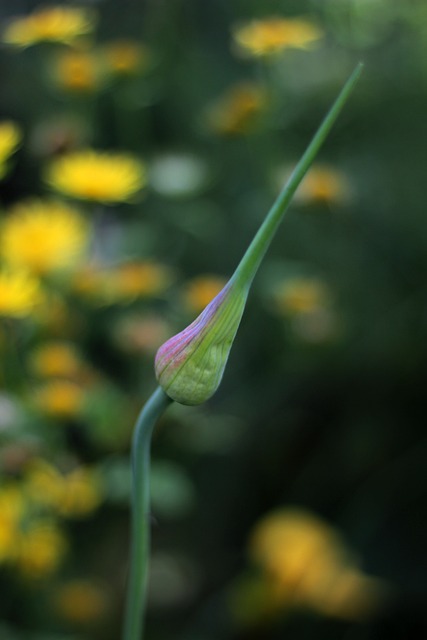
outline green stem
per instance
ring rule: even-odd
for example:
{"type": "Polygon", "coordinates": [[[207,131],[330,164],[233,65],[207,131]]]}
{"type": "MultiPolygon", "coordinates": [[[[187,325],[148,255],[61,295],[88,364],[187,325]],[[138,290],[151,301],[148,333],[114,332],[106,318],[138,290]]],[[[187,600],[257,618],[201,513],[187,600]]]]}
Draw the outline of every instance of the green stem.
{"type": "Polygon", "coordinates": [[[349,78],[311,141],[309,145],[277,199],[273,205],[264,221],[240,262],[234,275],[234,279],[244,281],[247,287],[253,278],[263,258],[291,200],[297,188],[313,162],[317,154],[328,135],[339,114],[358,80],[364,66],[360,62],[349,78]]]}
{"type": "Polygon", "coordinates": [[[133,474],[132,491],[132,535],[130,563],[125,620],[123,632],[123,640],[141,640],[143,636],[143,625],[148,579],[148,569],[150,542],[150,484],[149,480],[150,466],[150,448],[152,432],[159,417],[172,401],[159,386],[144,406],[138,418],[134,432],[132,446],[132,470],[133,474]]]}

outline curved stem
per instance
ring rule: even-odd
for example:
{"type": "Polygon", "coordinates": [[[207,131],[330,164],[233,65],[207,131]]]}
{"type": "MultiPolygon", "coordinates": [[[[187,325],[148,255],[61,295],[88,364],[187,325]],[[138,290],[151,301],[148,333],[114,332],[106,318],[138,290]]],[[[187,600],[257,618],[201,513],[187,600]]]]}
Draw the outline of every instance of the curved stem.
{"type": "Polygon", "coordinates": [[[132,537],[125,620],[123,632],[123,640],[141,640],[142,638],[148,579],[148,568],[150,541],[150,484],[149,480],[150,466],[150,448],[153,429],[159,417],[172,401],[159,386],[144,406],[135,425],[132,446],[132,537]]]}

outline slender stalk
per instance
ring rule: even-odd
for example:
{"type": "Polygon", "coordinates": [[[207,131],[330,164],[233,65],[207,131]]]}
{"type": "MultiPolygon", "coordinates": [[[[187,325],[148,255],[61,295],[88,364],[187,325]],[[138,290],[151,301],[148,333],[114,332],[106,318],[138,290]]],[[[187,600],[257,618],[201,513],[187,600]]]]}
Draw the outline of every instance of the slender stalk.
{"type": "Polygon", "coordinates": [[[269,246],[271,241],[296,190],[304,176],[307,172],[330,131],[344,105],[358,80],[363,68],[363,64],[359,63],[347,81],[310,143],[294,170],[291,176],[278,197],[251,243],[238,266],[233,278],[242,279],[248,285],[255,274],[260,263],[269,246]]]}
{"type": "Polygon", "coordinates": [[[150,466],[150,449],[152,432],[159,417],[172,401],[159,386],[144,406],[139,416],[135,426],[132,445],[132,536],[126,608],[123,635],[123,640],[141,640],[143,636],[143,626],[148,579],[148,570],[150,543],[150,484],[149,480],[150,466]]]}

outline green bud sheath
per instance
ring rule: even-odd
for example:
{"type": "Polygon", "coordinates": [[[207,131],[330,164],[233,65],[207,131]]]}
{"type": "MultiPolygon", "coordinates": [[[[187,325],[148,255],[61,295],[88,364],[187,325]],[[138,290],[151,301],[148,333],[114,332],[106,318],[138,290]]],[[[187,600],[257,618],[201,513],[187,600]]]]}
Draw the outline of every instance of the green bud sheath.
{"type": "Polygon", "coordinates": [[[213,395],[220,384],[234,338],[238,329],[252,281],[296,189],[307,172],[357,81],[364,65],[359,64],[345,85],[264,221],[229,282],[196,319],[184,330],[170,339],[159,348],[155,361],[155,369],[158,382],[168,396],[181,404],[194,405],[202,403],[213,395]]]}

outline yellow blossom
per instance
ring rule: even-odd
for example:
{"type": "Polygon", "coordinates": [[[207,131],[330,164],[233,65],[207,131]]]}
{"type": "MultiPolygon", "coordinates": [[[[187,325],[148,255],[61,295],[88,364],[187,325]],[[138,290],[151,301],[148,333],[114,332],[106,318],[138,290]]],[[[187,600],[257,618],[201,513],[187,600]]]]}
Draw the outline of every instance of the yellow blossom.
{"type": "Polygon", "coordinates": [[[93,30],[95,23],[95,17],[93,12],[83,8],[60,6],[49,7],[37,9],[29,16],[12,19],[3,34],[3,41],[8,44],[21,47],[27,47],[42,42],[54,42],[71,43],[78,37],[89,34],[93,30]]]}
{"type": "Polygon", "coordinates": [[[222,290],[226,283],[225,279],[218,276],[210,275],[205,276],[200,276],[195,278],[187,284],[184,293],[184,303],[189,310],[193,312],[198,313],[204,309],[218,293],[222,290]]]}
{"type": "Polygon", "coordinates": [[[274,296],[277,307],[281,311],[292,315],[305,314],[311,313],[323,308],[329,304],[330,298],[329,292],[325,284],[317,278],[302,277],[288,278],[277,286],[274,296]]]}
{"type": "Polygon", "coordinates": [[[54,160],[48,168],[46,174],[46,179],[50,186],[64,194],[76,198],[111,203],[131,200],[135,195],[145,184],[146,178],[144,165],[134,157],[130,155],[102,152],[87,149],[68,153],[54,160]]]}
{"type": "Polygon", "coordinates": [[[100,505],[102,498],[102,489],[99,474],[90,467],[79,466],[69,472],[63,473],[43,459],[33,460],[29,466],[25,476],[26,490],[29,497],[36,503],[48,507],[57,513],[65,517],[83,517],[90,514],[100,505]]]}
{"type": "Polygon", "coordinates": [[[82,387],[72,382],[65,380],[56,379],[47,383],[34,392],[34,403],[39,411],[53,418],[65,419],[74,417],[78,415],[83,406],[85,398],[85,392],[82,387]]]}
{"type": "Polygon", "coordinates": [[[58,567],[64,556],[67,548],[67,542],[65,536],[59,528],[53,521],[47,520],[41,520],[33,522],[22,530],[16,541],[15,562],[25,577],[34,579],[41,578],[51,575],[58,567]]]}
{"type": "Polygon", "coordinates": [[[118,75],[126,75],[134,73],[147,66],[150,56],[148,49],[139,43],[128,40],[118,40],[108,43],[104,48],[104,60],[108,68],[114,73],[118,75]]]}
{"type": "Polygon", "coordinates": [[[19,127],[13,121],[2,121],[0,124],[0,179],[5,175],[7,168],[7,161],[11,155],[15,152],[22,138],[22,133],[19,127]]]}
{"type": "Polygon", "coordinates": [[[345,619],[357,619],[368,615],[378,604],[383,591],[383,586],[380,581],[365,575],[359,568],[336,531],[314,514],[301,509],[282,509],[268,515],[257,524],[250,538],[249,551],[252,560],[256,562],[263,572],[263,577],[270,593],[275,593],[273,600],[279,608],[280,600],[283,606],[302,606],[311,608],[320,613],[345,619]]]}
{"type": "Polygon", "coordinates": [[[91,52],[83,50],[69,50],[56,57],[53,75],[56,85],[65,90],[78,93],[86,93],[96,90],[101,84],[102,77],[100,65],[97,57],[91,52]]]}
{"type": "Polygon", "coordinates": [[[2,487],[0,490],[0,563],[10,558],[11,554],[13,557],[15,539],[18,534],[21,520],[25,506],[24,496],[18,485],[11,484],[2,487]]]}
{"type": "Polygon", "coordinates": [[[246,133],[253,128],[259,115],[265,108],[267,104],[267,96],[264,90],[255,84],[243,82],[234,86],[211,107],[207,114],[207,122],[209,127],[214,131],[222,135],[238,135],[246,133]]]}
{"type": "Polygon", "coordinates": [[[272,17],[259,20],[255,20],[237,27],[233,33],[234,39],[240,50],[246,55],[258,57],[268,56],[277,54],[288,48],[295,48],[306,49],[323,36],[322,30],[311,21],[297,18],[293,19],[288,19],[280,17],[272,17]]]}
{"type": "Polygon", "coordinates": [[[76,349],[72,344],[65,342],[58,341],[56,342],[49,342],[40,346],[30,354],[30,369],[37,375],[43,377],[61,377],[74,378],[84,371],[84,364],[76,349]]]}
{"type": "Polygon", "coordinates": [[[42,294],[39,281],[32,276],[22,270],[2,269],[0,272],[0,316],[19,317],[24,317],[30,315],[40,303],[42,299],[42,294]]]}
{"type": "Polygon", "coordinates": [[[96,472],[89,468],[79,467],[64,476],[64,489],[62,499],[58,507],[58,512],[65,517],[83,517],[88,515],[94,511],[100,504],[102,499],[102,494],[100,481],[96,472]]]}
{"type": "Polygon", "coordinates": [[[344,201],[348,197],[350,189],[348,181],[345,175],[334,168],[324,165],[317,165],[312,168],[304,179],[295,195],[295,200],[303,203],[318,202],[327,204],[331,204],[344,201]]]}
{"type": "Polygon", "coordinates": [[[61,617],[74,624],[82,624],[91,623],[102,618],[106,610],[108,604],[105,590],[93,583],[85,580],[73,580],[62,585],[55,591],[54,601],[55,607],[61,617]]]}
{"type": "Polygon", "coordinates": [[[168,287],[172,279],[172,273],[167,267],[161,264],[149,261],[134,261],[107,268],[88,267],[75,274],[74,281],[74,288],[76,292],[92,300],[103,304],[128,303],[135,299],[158,295],[168,287]]]}
{"type": "Polygon", "coordinates": [[[33,199],[16,205],[11,209],[8,218],[4,221],[0,246],[0,251],[5,261],[14,266],[20,266],[39,274],[53,271],[71,266],[77,259],[85,246],[88,238],[89,229],[88,225],[80,213],[74,208],[69,205],[53,200],[41,200],[33,199]]]}

